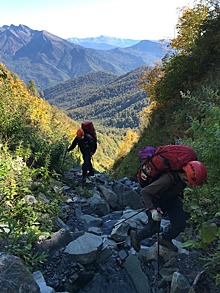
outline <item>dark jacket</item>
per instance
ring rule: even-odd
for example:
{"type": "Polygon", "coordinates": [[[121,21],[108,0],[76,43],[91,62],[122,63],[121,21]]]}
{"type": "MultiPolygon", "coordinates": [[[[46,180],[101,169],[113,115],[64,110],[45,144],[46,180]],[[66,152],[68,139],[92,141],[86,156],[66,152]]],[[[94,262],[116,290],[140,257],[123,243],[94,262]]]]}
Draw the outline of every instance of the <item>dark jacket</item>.
{"type": "Polygon", "coordinates": [[[166,209],[170,202],[172,202],[172,198],[182,196],[183,190],[185,189],[186,185],[180,178],[177,173],[169,174],[170,173],[166,173],[164,174],[163,174],[156,180],[142,189],[141,194],[144,204],[147,209],[151,209],[159,207],[166,209]]]}
{"type": "Polygon", "coordinates": [[[94,151],[93,150],[93,139],[91,135],[85,133],[84,138],[80,138],[76,137],[75,138],[72,143],[70,147],[68,148],[68,152],[72,150],[78,145],[82,154],[85,155],[92,155],[94,151]]]}

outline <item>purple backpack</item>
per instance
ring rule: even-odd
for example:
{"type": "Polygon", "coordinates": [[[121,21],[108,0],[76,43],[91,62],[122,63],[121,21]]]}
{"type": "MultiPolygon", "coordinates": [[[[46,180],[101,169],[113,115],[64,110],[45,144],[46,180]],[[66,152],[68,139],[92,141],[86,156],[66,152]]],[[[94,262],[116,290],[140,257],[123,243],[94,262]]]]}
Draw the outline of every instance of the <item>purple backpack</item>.
{"type": "Polygon", "coordinates": [[[151,146],[147,146],[143,148],[138,151],[138,155],[141,160],[145,160],[149,157],[153,156],[155,154],[156,148],[151,146]]]}

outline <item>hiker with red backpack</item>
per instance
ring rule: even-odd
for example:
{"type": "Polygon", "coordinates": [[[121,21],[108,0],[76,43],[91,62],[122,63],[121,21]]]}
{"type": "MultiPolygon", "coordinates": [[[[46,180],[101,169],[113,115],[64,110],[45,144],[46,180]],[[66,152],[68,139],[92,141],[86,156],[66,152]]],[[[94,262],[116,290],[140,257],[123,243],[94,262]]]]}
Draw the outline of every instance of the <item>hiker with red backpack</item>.
{"type": "Polygon", "coordinates": [[[96,134],[92,122],[83,122],[82,124],[82,128],[78,129],[75,138],[70,146],[67,150],[67,152],[69,152],[75,148],[78,145],[83,157],[82,172],[82,183],[89,182],[87,178],[87,177],[92,176],[94,176],[94,171],[92,163],[92,157],[96,151],[97,147],[97,143],[96,134]]]}
{"type": "Polygon", "coordinates": [[[201,162],[197,160],[195,152],[187,146],[179,145],[170,145],[168,146],[160,147],[151,155],[147,157],[140,167],[138,173],[138,180],[142,188],[140,193],[148,216],[148,223],[139,231],[130,230],[131,243],[133,247],[137,252],[141,249],[140,242],[145,239],[150,237],[157,233],[158,233],[158,240],[159,244],[165,246],[170,249],[177,252],[178,248],[173,244],[172,239],[174,239],[186,228],[186,214],[183,208],[182,199],[183,195],[183,191],[187,186],[190,187],[201,186],[206,181],[207,175],[206,167],[201,162]],[[161,219],[163,215],[168,215],[170,223],[159,235],[161,219]]]}

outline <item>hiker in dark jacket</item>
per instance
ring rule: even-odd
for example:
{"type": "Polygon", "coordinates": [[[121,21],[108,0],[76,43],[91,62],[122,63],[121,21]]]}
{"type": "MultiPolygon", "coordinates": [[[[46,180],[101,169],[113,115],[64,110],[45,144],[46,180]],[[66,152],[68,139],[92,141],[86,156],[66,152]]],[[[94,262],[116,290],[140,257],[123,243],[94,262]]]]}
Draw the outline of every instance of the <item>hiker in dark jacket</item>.
{"type": "Polygon", "coordinates": [[[162,232],[159,237],[159,243],[174,251],[179,249],[173,244],[172,239],[174,239],[185,229],[186,225],[185,213],[183,209],[182,198],[183,190],[188,186],[193,187],[202,185],[206,181],[207,173],[205,166],[200,161],[191,161],[184,166],[182,172],[164,173],[156,180],[142,189],[141,191],[141,195],[144,205],[147,209],[148,221],[147,225],[142,229],[136,233],[132,230],[130,231],[131,243],[133,247],[137,252],[141,249],[140,242],[144,239],[152,236],[158,232],[160,228],[160,224],[163,214],[167,214],[169,218],[170,222],[169,226],[164,230],[162,232]]]}
{"type": "Polygon", "coordinates": [[[87,177],[90,176],[94,176],[94,172],[93,167],[91,160],[93,153],[94,155],[93,144],[93,139],[91,135],[86,133],[84,133],[83,129],[78,129],[77,132],[76,136],[71,145],[67,150],[69,152],[75,148],[78,145],[83,157],[82,171],[83,181],[84,182],[86,182],[87,177]]]}

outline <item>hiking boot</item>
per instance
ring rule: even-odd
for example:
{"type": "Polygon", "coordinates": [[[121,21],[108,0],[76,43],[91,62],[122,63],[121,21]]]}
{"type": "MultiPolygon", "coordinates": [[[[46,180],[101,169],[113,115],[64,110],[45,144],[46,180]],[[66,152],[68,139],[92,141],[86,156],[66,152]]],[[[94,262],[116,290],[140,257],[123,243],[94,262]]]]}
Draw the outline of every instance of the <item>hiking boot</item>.
{"type": "Polygon", "coordinates": [[[161,237],[163,236],[160,236],[159,239],[159,244],[166,247],[171,250],[175,252],[179,251],[178,250],[178,247],[173,244],[171,240],[166,240],[161,237]]]}
{"type": "Polygon", "coordinates": [[[130,233],[130,237],[132,246],[136,252],[139,252],[141,248],[141,247],[138,241],[135,236],[135,232],[131,230],[130,233]]]}

